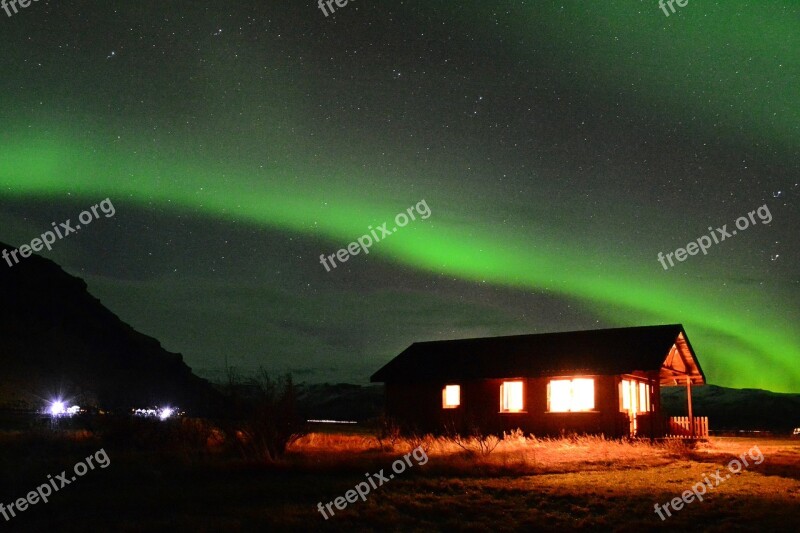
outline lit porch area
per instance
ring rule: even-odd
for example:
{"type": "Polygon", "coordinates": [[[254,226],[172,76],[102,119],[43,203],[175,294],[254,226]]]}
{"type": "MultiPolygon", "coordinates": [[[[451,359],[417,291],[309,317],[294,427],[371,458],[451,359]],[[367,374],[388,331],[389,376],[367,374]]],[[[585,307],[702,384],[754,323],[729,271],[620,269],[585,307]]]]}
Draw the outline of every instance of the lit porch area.
{"type": "Polygon", "coordinates": [[[669,417],[664,420],[664,436],[670,438],[685,438],[689,439],[704,438],[709,437],[708,418],[695,415],[692,400],[692,385],[706,385],[705,376],[690,346],[681,332],[669,352],[659,372],[659,382],[661,387],[670,387],[681,386],[686,387],[688,416],[669,417]]]}

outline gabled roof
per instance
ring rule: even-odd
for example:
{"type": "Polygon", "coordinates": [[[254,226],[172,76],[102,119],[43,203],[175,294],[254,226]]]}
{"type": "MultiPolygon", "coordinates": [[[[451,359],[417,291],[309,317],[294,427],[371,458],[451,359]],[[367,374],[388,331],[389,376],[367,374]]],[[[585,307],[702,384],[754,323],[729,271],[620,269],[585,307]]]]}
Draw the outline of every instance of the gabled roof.
{"type": "Polygon", "coordinates": [[[684,383],[687,375],[695,384],[705,383],[705,377],[681,324],[634,327],[495,337],[423,342],[414,343],[370,377],[372,382],[399,383],[497,378],[550,376],[578,374],[615,375],[640,371],[660,371],[662,384],[684,383]]]}

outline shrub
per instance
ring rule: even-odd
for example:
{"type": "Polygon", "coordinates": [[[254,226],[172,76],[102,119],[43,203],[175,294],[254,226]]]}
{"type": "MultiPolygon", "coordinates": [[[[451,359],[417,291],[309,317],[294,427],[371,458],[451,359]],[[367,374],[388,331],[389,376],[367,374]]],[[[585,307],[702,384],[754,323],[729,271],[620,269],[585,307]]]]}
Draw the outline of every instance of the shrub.
{"type": "Polygon", "coordinates": [[[390,451],[394,449],[396,445],[402,437],[402,432],[400,427],[394,419],[383,415],[368,422],[368,426],[378,445],[379,449],[390,451]]]}
{"type": "Polygon", "coordinates": [[[243,380],[229,367],[229,378],[226,392],[232,406],[231,415],[223,424],[234,446],[244,459],[275,462],[285,454],[288,446],[307,432],[306,423],[297,411],[296,391],[291,374],[273,380],[266,371],[261,369],[255,379],[243,380]]]}
{"type": "Polygon", "coordinates": [[[492,434],[485,434],[475,429],[470,437],[465,437],[458,433],[453,433],[450,437],[455,444],[470,456],[475,456],[488,457],[500,443],[501,439],[492,434]]]}

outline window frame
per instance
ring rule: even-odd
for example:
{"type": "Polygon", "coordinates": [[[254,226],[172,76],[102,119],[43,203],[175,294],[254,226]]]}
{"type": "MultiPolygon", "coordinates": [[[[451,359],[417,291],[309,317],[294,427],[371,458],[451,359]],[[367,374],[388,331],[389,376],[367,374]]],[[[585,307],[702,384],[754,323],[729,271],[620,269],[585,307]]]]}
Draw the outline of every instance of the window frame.
{"type": "Polygon", "coordinates": [[[521,378],[514,378],[502,380],[499,388],[500,398],[499,413],[504,414],[508,414],[527,413],[527,408],[525,398],[526,387],[525,380],[521,378]],[[508,409],[507,407],[508,393],[506,393],[506,384],[519,384],[521,389],[520,393],[521,405],[521,409],[508,409]]]}
{"type": "Polygon", "coordinates": [[[442,390],[442,409],[458,409],[461,405],[461,384],[446,384],[442,390]],[[453,387],[457,388],[457,395],[458,395],[456,404],[447,404],[447,392],[448,388],[453,388],[453,387]]]}
{"type": "Polygon", "coordinates": [[[594,413],[599,412],[597,409],[597,381],[595,376],[569,376],[565,377],[553,377],[548,379],[547,384],[547,413],[561,414],[570,413],[594,413]],[[552,410],[552,383],[556,381],[561,382],[570,382],[570,404],[568,410],[552,410]],[[592,402],[589,408],[573,410],[574,405],[572,403],[574,396],[575,381],[586,381],[591,382],[592,392],[592,402]]]}
{"type": "Polygon", "coordinates": [[[631,412],[630,403],[635,400],[637,407],[635,414],[639,415],[653,412],[653,400],[654,388],[652,383],[646,378],[630,375],[622,375],[619,387],[619,408],[620,412],[625,413],[631,412]],[[625,407],[625,397],[628,396],[628,408],[625,407]],[[645,398],[643,403],[642,396],[643,391],[645,398]]]}

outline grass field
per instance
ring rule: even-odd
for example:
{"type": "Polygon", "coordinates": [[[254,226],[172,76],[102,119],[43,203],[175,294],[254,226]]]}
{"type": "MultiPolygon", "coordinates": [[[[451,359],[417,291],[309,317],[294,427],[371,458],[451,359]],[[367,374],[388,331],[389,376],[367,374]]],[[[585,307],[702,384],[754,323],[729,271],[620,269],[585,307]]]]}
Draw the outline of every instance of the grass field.
{"type": "Polygon", "coordinates": [[[101,442],[88,432],[58,435],[0,434],[0,502],[10,503],[45,482],[47,474],[58,474],[103,446],[112,462],[108,468],[93,470],[53,495],[49,504],[37,503],[7,523],[0,515],[0,530],[34,531],[58,529],[64,531],[298,531],[321,530],[374,531],[560,531],[576,529],[618,531],[664,530],[719,531],[800,531],[800,441],[787,439],[715,438],[691,448],[679,442],[608,441],[598,437],[535,439],[515,435],[499,442],[490,453],[477,441],[454,442],[446,439],[379,441],[365,434],[312,433],[293,443],[287,456],[277,464],[258,463],[207,450],[177,448],[150,451],[101,442]],[[365,473],[391,472],[392,462],[420,445],[428,459],[423,466],[416,461],[402,473],[325,521],[316,504],[330,502],[365,480],[365,473]],[[747,456],[749,465],[708,491],[702,502],[695,500],[662,521],[654,510],[654,503],[664,504],[721,469],[723,479],[731,460],[753,450],[756,445],[764,458],[758,466],[747,456]]]}

